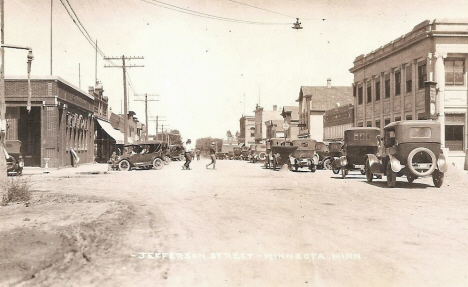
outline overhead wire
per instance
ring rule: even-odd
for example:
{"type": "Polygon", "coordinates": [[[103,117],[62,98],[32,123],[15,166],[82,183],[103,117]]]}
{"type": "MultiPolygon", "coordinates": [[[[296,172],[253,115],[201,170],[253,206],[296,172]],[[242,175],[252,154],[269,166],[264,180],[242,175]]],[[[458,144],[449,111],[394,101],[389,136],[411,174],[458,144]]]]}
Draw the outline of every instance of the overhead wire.
{"type": "Polygon", "coordinates": [[[161,1],[155,0],[140,0],[146,3],[164,8],[182,13],[209,19],[231,22],[245,24],[268,25],[290,25],[290,23],[280,23],[266,22],[262,22],[242,20],[232,18],[222,17],[205,13],[199,12],[189,9],[184,8],[166,3],[161,1]]]}
{"type": "Polygon", "coordinates": [[[62,1],[64,0],[60,0],[61,3],[72,20],[78,28],[79,30],[86,39],[90,44],[101,56],[102,57],[113,66],[117,65],[110,60],[105,59],[105,55],[99,47],[97,47],[91,36],[89,34],[84,26],[79,19],[78,15],[75,12],[68,0],[65,0],[67,3],[69,7],[62,1]],[[72,12],[69,11],[71,10],[72,12]]]}
{"type": "Polygon", "coordinates": [[[232,2],[242,5],[243,5],[254,8],[265,11],[280,15],[290,18],[297,18],[284,14],[280,13],[270,10],[255,6],[248,4],[233,0],[226,0],[232,2]]]}

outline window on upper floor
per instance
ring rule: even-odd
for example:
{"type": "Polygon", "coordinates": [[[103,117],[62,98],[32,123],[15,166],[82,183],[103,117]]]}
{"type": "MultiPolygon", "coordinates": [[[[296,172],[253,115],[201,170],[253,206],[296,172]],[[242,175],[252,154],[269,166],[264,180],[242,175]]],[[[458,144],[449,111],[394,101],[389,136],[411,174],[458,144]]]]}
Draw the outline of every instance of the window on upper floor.
{"type": "Polygon", "coordinates": [[[448,59],[446,60],[445,61],[445,84],[448,85],[464,85],[464,60],[462,59],[448,59]]]}
{"type": "Polygon", "coordinates": [[[385,98],[390,98],[390,75],[388,74],[386,75],[385,76],[385,83],[384,81],[385,89],[385,98]]]}
{"type": "Polygon", "coordinates": [[[406,93],[408,93],[412,91],[412,66],[410,65],[405,68],[406,87],[406,93]]]}
{"type": "Polygon", "coordinates": [[[371,103],[372,101],[372,93],[371,82],[367,82],[367,103],[371,103]]]}
{"type": "Polygon", "coordinates": [[[420,62],[418,65],[418,88],[420,89],[424,88],[424,84],[426,80],[427,82],[427,71],[426,62],[424,61],[425,62],[420,62]]]}
{"type": "Polygon", "coordinates": [[[394,75],[395,79],[395,95],[400,95],[401,93],[401,71],[397,70],[399,71],[395,71],[394,75]]]}
{"type": "Polygon", "coordinates": [[[379,80],[375,82],[375,101],[379,101],[380,99],[380,78],[379,80]]]}
{"type": "Polygon", "coordinates": [[[364,87],[360,86],[358,88],[358,105],[362,105],[363,103],[363,88],[364,87]]]}

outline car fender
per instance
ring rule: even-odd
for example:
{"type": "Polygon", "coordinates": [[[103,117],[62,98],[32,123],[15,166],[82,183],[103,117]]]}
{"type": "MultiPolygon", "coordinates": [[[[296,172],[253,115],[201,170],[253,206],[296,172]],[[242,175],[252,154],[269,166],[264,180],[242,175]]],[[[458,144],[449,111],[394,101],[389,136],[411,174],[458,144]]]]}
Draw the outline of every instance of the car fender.
{"type": "Polygon", "coordinates": [[[391,155],[388,155],[391,166],[393,172],[398,173],[402,168],[400,161],[395,157],[391,155]]]}
{"type": "Polygon", "coordinates": [[[437,161],[437,165],[440,172],[445,173],[447,171],[448,167],[446,160],[445,155],[441,152],[437,161]]]}

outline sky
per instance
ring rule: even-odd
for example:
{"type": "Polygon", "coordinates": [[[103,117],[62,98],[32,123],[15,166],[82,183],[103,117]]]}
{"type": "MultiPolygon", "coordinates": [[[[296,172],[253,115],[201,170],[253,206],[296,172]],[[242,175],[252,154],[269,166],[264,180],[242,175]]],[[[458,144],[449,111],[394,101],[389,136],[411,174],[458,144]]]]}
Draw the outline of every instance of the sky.
{"type": "MultiPolygon", "coordinates": [[[[354,77],[349,71],[356,57],[370,52],[409,32],[418,24],[426,20],[449,18],[468,18],[468,1],[464,0],[396,0],[392,1],[370,0],[163,0],[68,0],[71,6],[88,33],[107,57],[138,56],[145,58],[127,62],[141,67],[129,68],[129,110],[134,111],[141,122],[145,122],[144,104],[142,95],[149,94],[154,101],[148,103],[150,135],[155,133],[155,122],[150,120],[158,116],[167,130],[178,129],[184,139],[207,137],[225,138],[228,130],[234,133],[239,130],[239,120],[242,115],[253,115],[257,103],[269,111],[274,106],[296,105],[301,86],[325,86],[329,77],[333,86],[351,86],[354,77]],[[218,17],[214,19],[181,13],[177,7],[184,9],[218,17]],[[303,29],[291,29],[298,17],[303,29]]],[[[52,74],[60,77],[85,91],[95,83],[95,50],[82,34],[65,9],[66,0],[52,0],[52,74]]],[[[34,56],[31,75],[40,77],[50,75],[51,25],[51,0],[5,0],[5,44],[32,47],[34,56]]],[[[97,64],[97,79],[101,81],[113,113],[123,112],[123,73],[121,68],[106,68],[110,63],[98,55],[97,64]]],[[[5,56],[5,72],[7,76],[26,75],[26,51],[7,49],[5,56]]],[[[118,66],[123,61],[112,61],[118,66]]]]}

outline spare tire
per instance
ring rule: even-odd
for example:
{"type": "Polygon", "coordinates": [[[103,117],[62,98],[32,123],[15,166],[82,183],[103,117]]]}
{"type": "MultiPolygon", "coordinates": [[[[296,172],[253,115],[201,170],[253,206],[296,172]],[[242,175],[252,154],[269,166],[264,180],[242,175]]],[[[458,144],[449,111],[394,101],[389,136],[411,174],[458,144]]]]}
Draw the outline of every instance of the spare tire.
{"type": "Polygon", "coordinates": [[[260,152],[258,156],[258,158],[262,161],[264,161],[266,157],[266,153],[264,152],[260,152]]]}
{"type": "Polygon", "coordinates": [[[407,159],[407,166],[409,169],[415,176],[422,177],[428,176],[432,174],[436,168],[436,157],[434,153],[429,149],[424,147],[420,147],[411,151],[407,159]],[[430,168],[426,171],[424,172],[420,172],[415,169],[412,164],[413,162],[413,158],[416,154],[421,152],[424,152],[428,154],[431,158],[432,164],[430,168]]]}

